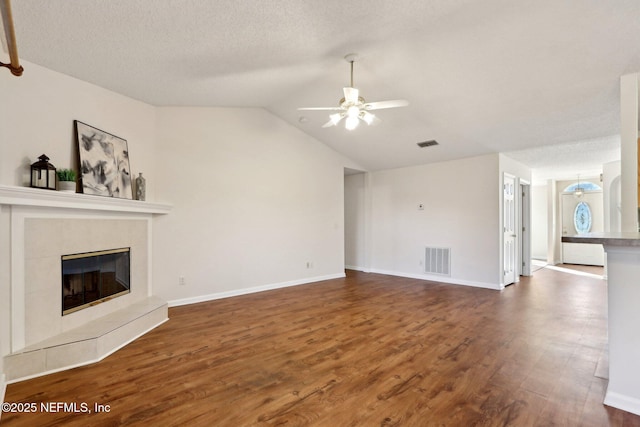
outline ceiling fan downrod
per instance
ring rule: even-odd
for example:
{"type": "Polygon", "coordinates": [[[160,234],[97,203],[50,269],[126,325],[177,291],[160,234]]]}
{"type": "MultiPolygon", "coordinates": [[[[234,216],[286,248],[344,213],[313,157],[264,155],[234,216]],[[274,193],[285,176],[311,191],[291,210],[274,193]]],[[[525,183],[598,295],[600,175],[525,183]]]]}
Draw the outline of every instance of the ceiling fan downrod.
{"type": "Polygon", "coordinates": [[[350,87],[354,87],[353,77],[354,61],[351,61],[350,64],[350,87]]]}
{"type": "Polygon", "coordinates": [[[350,87],[354,88],[353,76],[354,72],[354,63],[357,59],[357,55],[353,53],[349,53],[351,54],[347,54],[344,58],[346,61],[350,63],[350,87]]]}

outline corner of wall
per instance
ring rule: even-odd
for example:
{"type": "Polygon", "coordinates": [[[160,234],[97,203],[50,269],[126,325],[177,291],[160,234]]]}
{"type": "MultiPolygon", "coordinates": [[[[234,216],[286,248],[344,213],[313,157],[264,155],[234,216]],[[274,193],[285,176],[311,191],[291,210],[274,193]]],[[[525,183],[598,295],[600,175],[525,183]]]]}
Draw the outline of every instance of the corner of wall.
{"type": "MultiPolygon", "coordinates": [[[[4,403],[5,399],[4,401],[6,390],[6,385],[7,385],[6,381],[6,377],[4,373],[0,373],[0,404],[4,403]]],[[[0,419],[2,415],[2,412],[0,409],[0,419]]]]}
{"type": "Polygon", "coordinates": [[[635,398],[618,393],[607,390],[603,403],[608,406],[609,406],[638,415],[640,415],[640,400],[635,398]]]}
{"type": "Polygon", "coordinates": [[[237,289],[192,297],[170,300],[168,302],[168,307],[173,307],[203,302],[255,293],[300,285],[311,284],[324,281],[346,277],[346,273],[342,272],[340,273],[330,274],[326,275],[285,282],[275,283],[247,288],[237,289]]]}
{"type": "Polygon", "coordinates": [[[638,232],[638,215],[636,207],[638,203],[638,151],[639,121],[638,117],[640,88],[640,72],[621,76],[620,81],[621,151],[621,177],[622,227],[622,232],[638,232]]]}
{"type": "MultiPolygon", "coordinates": [[[[4,403],[6,387],[6,379],[4,363],[4,356],[10,352],[10,331],[9,327],[10,323],[10,304],[9,302],[11,297],[10,290],[10,276],[11,265],[9,261],[10,257],[9,241],[3,237],[0,243],[0,404],[4,403]]],[[[0,206],[0,234],[10,230],[10,215],[0,206]]],[[[0,418],[3,412],[0,409],[0,418]]]]}

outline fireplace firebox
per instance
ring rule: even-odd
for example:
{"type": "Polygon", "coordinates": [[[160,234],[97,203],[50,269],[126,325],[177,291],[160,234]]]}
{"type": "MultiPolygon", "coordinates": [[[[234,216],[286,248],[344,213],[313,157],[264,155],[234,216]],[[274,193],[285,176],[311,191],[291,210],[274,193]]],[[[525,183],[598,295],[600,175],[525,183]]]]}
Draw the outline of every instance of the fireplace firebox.
{"type": "Polygon", "coordinates": [[[123,295],[130,293],[130,248],[121,248],[94,252],[66,255],[62,255],[62,315],[66,315],[111,299],[123,295]]]}

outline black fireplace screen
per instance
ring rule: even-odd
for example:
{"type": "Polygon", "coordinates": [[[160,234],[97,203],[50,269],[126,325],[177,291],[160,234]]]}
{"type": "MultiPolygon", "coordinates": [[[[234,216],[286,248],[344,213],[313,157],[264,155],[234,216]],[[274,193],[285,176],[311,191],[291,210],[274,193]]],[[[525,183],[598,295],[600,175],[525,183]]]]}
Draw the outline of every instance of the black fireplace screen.
{"type": "Polygon", "coordinates": [[[123,248],[96,252],[67,255],[62,256],[62,314],[65,315],[130,292],[130,248],[123,248]]]}

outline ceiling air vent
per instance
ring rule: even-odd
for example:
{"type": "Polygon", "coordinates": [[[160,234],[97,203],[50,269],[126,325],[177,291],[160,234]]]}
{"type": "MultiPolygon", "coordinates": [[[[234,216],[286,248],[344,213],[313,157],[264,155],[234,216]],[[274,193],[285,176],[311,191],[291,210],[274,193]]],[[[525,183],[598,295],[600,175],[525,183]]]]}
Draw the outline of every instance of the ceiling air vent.
{"type": "Polygon", "coordinates": [[[428,141],[418,142],[417,145],[421,148],[429,147],[432,146],[439,145],[439,143],[435,140],[430,140],[428,141]]]}

